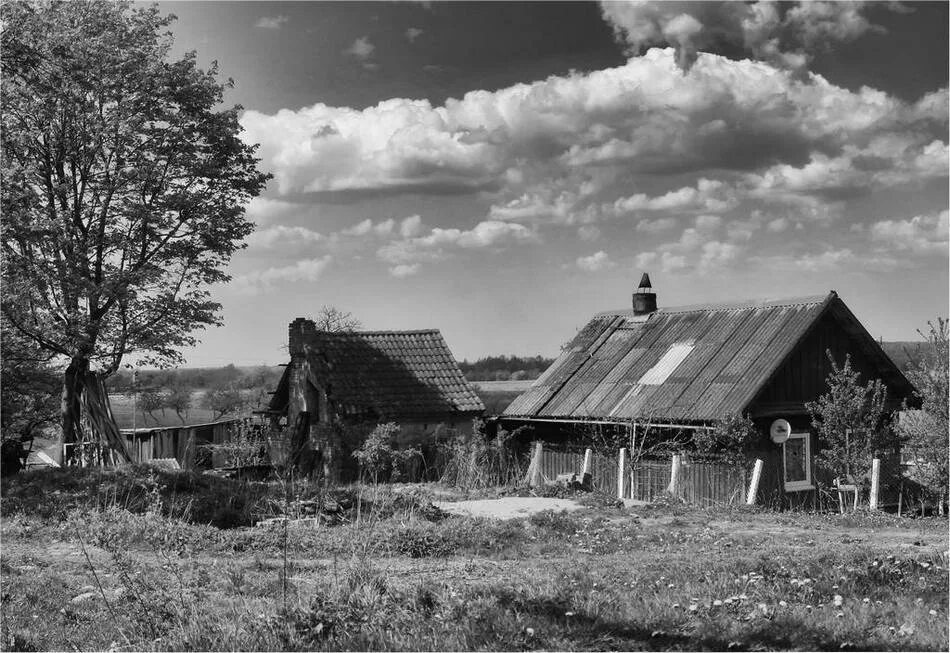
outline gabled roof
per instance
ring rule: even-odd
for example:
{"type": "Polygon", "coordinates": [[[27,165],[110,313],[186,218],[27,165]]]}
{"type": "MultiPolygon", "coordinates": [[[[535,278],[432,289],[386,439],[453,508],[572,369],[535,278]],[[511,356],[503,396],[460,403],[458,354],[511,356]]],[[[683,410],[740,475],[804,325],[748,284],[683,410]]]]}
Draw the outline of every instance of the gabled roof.
{"type": "Polygon", "coordinates": [[[528,390],[513,401],[502,414],[506,417],[549,418],[581,421],[588,419],[624,421],[634,420],[704,422],[745,411],[796,346],[825,313],[831,311],[849,334],[858,340],[886,383],[902,383],[901,388],[909,387],[908,382],[833,291],[826,295],[788,299],[664,308],[647,315],[634,315],[632,311],[614,311],[597,314],[576,336],[560,356],[528,390]]]}
{"type": "MultiPolygon", "coordinates": [[[[355,415],[371,412],[381,419],[423,418],[484,411],[484,405],[472,386],[466,381],[439,330],[385,331],[336,333],[318,332],[306,334],[305,353],[310,364],[311,382],[327,392],[329,400],[340,410],[355,415]]],[[[281,391],[286,385],[283,378],[271,406],[279,405],[281,391]]]]}

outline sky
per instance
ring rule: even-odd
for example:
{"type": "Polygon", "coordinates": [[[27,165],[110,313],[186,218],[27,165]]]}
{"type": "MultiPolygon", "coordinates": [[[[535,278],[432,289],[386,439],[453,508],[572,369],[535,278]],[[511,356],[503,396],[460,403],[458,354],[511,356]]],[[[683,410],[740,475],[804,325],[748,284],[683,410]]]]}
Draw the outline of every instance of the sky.
{"type": "Polygon", "coordinates": [[[948,3],[753,3],[165,2],[159,8],[176,15],[174,56],[194,49],[204,67],[217,60],[221,77],[235,81],[224,102],[242,105],[242,139],[259,147],[260,167],[274,175],[265,192],[246,207],[257,229],[230,264],[231,283],[213,287],[225,325],[200,334],[201,344],[184,352],[188,366],[284,363],[288,323],[328,305],[350,312],[370,330],[439,328],[458,359],[504,354],[553,356],[598,311],[626,308],[642,273],[649,272],[661,306],[823,294],[834,288],[875,338],[910,341],[948,306],[948,3]]]}

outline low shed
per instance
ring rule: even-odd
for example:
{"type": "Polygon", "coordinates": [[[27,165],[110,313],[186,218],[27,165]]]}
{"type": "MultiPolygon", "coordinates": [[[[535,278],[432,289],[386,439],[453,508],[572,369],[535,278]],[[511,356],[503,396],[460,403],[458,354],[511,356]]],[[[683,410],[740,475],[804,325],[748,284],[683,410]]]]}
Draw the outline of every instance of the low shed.
{"type": "Polygon", "coordinates": [[[881,379],[888,387],[888,408],[895,411],[914,388],[834,291],[811,297],[659,308],[647,274],[643,277],[630,310],[607,311],[594,316],[535,383],[508,406],[499,420],[507,429],[529,425],[544,440],[568,439],[592,425],[614,425],[634,430],[648,425],[686,430],[704,428],[730,414],[750,415],[761,433],[757,455],[766,461],[761,490],[766,495],[779,496],[787,503],[809,502],[815,493],[814,457],[821,444],[812,431],[805,404],[825,393],[831,366],[826,351],[840,363],[850,353],[853,366],[865,379],[881,379]],[[769,437],[769,427],[778,418],[791,424],[791,435],[783,444],[774,444],[769,437]]]}

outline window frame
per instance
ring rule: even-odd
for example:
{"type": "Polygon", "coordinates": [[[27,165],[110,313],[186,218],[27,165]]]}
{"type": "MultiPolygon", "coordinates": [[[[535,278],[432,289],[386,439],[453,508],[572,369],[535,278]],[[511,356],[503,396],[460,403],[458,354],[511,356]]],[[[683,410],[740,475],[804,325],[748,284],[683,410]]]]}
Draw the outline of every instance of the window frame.
{"type": "Polygon", "coordinates": [[[782,446],[782,474],[785,492],[807,491],[815,489],[812,478],[812,471],[811,438],[809,432],[792,432],[782,446]],[[787,476],[787,444],[793,440],[804,440],[804,458],[805,480],[788,481],[787,476]]]}

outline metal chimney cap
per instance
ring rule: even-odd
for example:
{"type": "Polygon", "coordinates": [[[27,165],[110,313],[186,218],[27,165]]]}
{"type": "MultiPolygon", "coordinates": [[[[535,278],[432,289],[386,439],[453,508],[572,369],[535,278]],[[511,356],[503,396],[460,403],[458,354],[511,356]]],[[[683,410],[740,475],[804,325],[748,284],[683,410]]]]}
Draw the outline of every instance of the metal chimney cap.
{"type": "Polygon", "coordinates": [[[648,273],[644,273],[641,279],[639,284],[638,289],[651,289],[652,287],[650,279],[648,273]]]}

